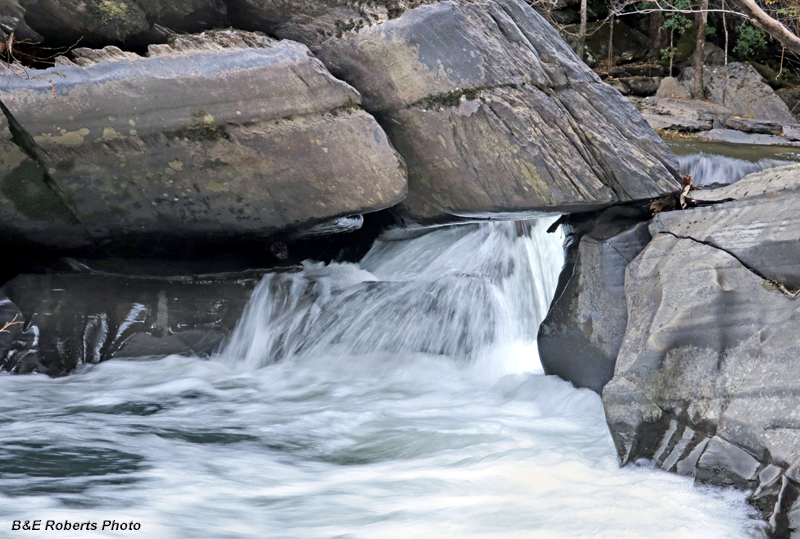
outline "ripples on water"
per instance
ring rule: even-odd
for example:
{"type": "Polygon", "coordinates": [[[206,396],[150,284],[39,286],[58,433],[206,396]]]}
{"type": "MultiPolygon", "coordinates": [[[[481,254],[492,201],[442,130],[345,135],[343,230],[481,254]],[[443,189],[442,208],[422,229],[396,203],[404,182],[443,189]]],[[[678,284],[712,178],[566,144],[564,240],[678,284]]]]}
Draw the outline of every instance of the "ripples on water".
{"type": "MultiPolygon", "coordinates": [[[[11,519],[138,520],[146,537],[283,538],[730,538],[763,536],[740,492],[695,487],[689,479],[641,467],[619,468],[598,395],[540,373],[534,339],[563,262],[560,235],[544,234],[548,222],[532,225],[504,223],[441,230],[411,241],[378,243],[360,265],[308,265],[302,273],[265,276],[229,346],[211,361],[175,356],[154,360],[110,361],[58,380],[39,376],[0,376],[0,536],[9,532],[11,519]]],[[[59,537],[103,537],[99,532],[58,532],[59,537]]],[[[52,536],[53,532],[24,532],[25,537],[52,536]]]]}

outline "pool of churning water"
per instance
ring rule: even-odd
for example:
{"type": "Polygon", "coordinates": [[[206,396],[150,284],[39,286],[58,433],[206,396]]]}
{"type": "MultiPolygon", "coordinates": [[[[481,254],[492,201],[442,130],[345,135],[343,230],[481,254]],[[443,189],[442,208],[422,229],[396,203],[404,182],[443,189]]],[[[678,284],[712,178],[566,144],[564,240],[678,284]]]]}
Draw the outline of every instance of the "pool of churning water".
{"type": "Polygon", "coordinates": [[[0,375],[0,537],[53,537],[53,531],[11,531],[13,520],[98,523],[98,531],[60,531],[57,537],[252,538],[537,538],[715,538],[764,537],[741,492],[694,486],[692,480],[641,466],[619,467],[598,394],[541,373],[535,341],[536,330],[546,312],[563,262],[562,235],[544,233],[549,221],[526,223],[494,223],[442,229],[412,240],[377,243],[361,264],[308,264],[301,273],[267,275],[262,281],[230,342],[212,359],[173,356],[148,360],[115,360],[84,368],[67,378],[0,375]],[[140,523],[140,531],[102,531],[103,520],[140,523]]]}

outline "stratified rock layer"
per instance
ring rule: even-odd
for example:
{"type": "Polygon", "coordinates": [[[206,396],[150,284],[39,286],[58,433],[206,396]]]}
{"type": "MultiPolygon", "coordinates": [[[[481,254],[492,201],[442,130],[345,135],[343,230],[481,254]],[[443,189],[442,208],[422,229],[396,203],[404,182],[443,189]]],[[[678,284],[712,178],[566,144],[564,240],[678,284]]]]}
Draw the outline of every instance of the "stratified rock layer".
{"type": "Polygon", "coordinates": [[[696,477],[698,481],[751,490],[751,502],[769,519],[776,537],[794,537],[800,524],[796,517],[800,477],[796,470],[800,457],[800,411],[797,390],[800,385],[800,348],[797,337],[800,303],[788,293],[800,286],[800,220],[795,209],[800,202],[800,165],[755,173],[730,186],[698,194],[696,198],[723,203],[683,212],[659,213],[649,227],[654,239],[628,267],[625,286],[629,316],[626,333],[617,359],[615,375],[602,392],[607,419],[623,463],[646,457],[665,470],[696,477]]]}
{"type": "Polygon", "coordinates": [[[79,50],[74,62],[63,61],[54,69],[32,73],[29,81],[8,75],[0,78],[0,97],[11,112],[0,127],[0,226],[29,241],[62,248],[77,247],[132,237],[199,241],[237,237],[262,237],[278,231],[349,214],[369,212],[392,206],[406,195],[405,169],[374,118],[359,108],[359,95],[353,88],[333,77],[301,44],[243,32],[226,31],[178,38],[170,45],[151,46],[148,59],[110,48],[101,51],[79,50]]]}
{"type": "Polygon", "coordinates": [[[20,275],[0,289],[0,324],[17,316],[25,325],[12,325],[10,334],[0,334],[0,370],[16,373],[40,372],[53,376],[65,375],[84,365],[111,359],[178,354],[204,356],[211,354],[234,328],[260,278],[260,273],[189,275],[180,277],[85,274],[20,275]]]}

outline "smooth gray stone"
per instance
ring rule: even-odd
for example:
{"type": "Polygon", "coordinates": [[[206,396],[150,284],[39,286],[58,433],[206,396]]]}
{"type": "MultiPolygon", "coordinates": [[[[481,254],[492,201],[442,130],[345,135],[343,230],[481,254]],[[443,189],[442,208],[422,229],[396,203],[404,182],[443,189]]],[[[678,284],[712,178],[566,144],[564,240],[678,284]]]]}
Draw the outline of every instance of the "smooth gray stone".
{"type": "Polygon", "coordinates": [[[406,10],[397,18],[344,33],[319,45],[316,53],[335,75],[353,85],[362,95],[365,108],[377,116],[409,167],[409,191],[445,213],[468,216],[507,212],[592,209],[620,201],[648,198],[675,191],[678,174],[676,159],[638,113],[616,91],[601,82],[534,10],[520,0],[450,0],[406,10]]]}
{"type": "Polygon", "coordinates": [[[643,112],[642,115],[651,127],[656,130],[672,130],[686,132],[693,132],[709,130],[713,124],[710,120],[702,121],[682,119],[667,115],[660,115],[643,112]]]}
{"type": "Polygon", "coordinates": [[[683,212],[668,212],[657,214],[650,229],[709,244],[735,256],[739,262],[756,269],[761,276],[793,288],[800,288],[800,216],[794,207],[800,200],[800,165],[793,165],[750,174],[738,182],[710,191],[695,191],[689,195],[698,200],[716,200],[735,199],[721,205],[709,206],[692,210],[690,220],[683,212]]]}
{"type": "Polygon", "coordinates": [[[742,118],[731,118],[724,119],[723,123],[726,128],[740,131],[748,133],[775,135],[780,135],[783,130],[783,125],[772,122],[761,120],[757,120],[742,118]]]}
{"type": "Polygon", "coordinates": [[[761,468],[761,462],[740,447],[732,444],[715,435],[708,443],[697,464],[697,479],[702,482],[722,486],[732,486],[736,488],[743,489],[750,487],[757,478],[758,473],[761,468]]]}
{"type": "Polygon", "coordinates": [[[661,98],[672,98],[691,99],[691,92],[674,77],[665,77],[661,82],[656,93],[656,97],[661,98]]]}
{"type": "Polygon", "coordinates": [[[612,208],[604,213],[586,234],[573,238],[567,249],[567,262],[560,278],[559,285],[547,316],[540,327],[537,341],[542,365],[546,374],[555,374],[579,387],[587,387],[599,393],[614,374],[614,366],[625,331],[628,313],[625,302],[624,285],[625,268],[649,242],[650,237],[644,215],[626,215],[617,208],[612,208]]]}
{"type": "Polygon", "coordinates": [[[0,118],[0,225],[21,241],[57,248],[72,248],[137,238],[140,243],[221,240],[229,238],[262,238],[283,230],[309,226],[337,217],[380,210],[402,201],[407,189],[404,166],[375,119],[359,108],[359,92],[331,75],[304,45],[237,30],[178,37],[169,45],[151,46],[147,58],[113,48],[78,51],[75,62],[65,61],[26,80],[10,76],[0,77],[0,96],[15,120],[32,138],[24,148],[17,145],[9,118],[0,118]]]}
{"type": "Polygon", "coordinates": [[[794,463],[800,461],[800,347],[797,337],[800,302],[778,288],[785,282],[789,293],[798,286],[800,224],[792,211],[800,202],[800,166],[794,165],[751,174],[739,182],[717,189],[690,193],[699,200],[721,204],[657,214],[649,228],[654,238],[627,269],[625,285],[629,319],[612,380],[602,390],[606,417],[622,462],[646,458],[667,469],[695,477],[700,482],[740,487],[752,493],[750,501],[772,525],[776,537],[789,537],[788,516],[791,506],[794,463]],[[680,442],[688,428],[694,431],[688,441],[680,442]]]}

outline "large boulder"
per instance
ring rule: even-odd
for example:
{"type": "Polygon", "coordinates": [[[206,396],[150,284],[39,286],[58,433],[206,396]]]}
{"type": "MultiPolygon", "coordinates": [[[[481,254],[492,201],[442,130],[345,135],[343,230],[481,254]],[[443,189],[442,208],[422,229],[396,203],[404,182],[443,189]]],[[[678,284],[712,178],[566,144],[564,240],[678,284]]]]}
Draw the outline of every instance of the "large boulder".
{"type": "MultiPolygon", "coordinates": [[[[677,188],[677,164],[671,152],[628,104],[581,62],[548,24],[522,0],[441,1],[399,0],[358,4],[336,0],[270,1],[230,0],[226,17],[236,26],[306,43],[336,76],[355,87],[363,97],[365,110],[375,114],[410,167],[410,188],[419,199],[445,213],[458,215],[549,210],[591,209],[622,201],[658,196],[677,188]]],[[[148,23],[166,20],[164,14],[146,15],[148,23]]],[[[134,0],[124,0],[140,10],[147,11],[134,0]]],[[[168,8],[176,0],[162,0],[168,8]]]]}
{"type": "MultiPolygon", "coordinates": [[[[732,62],[724,66],[706,66],[703,71],[704,89],[709,100],[716,103],[732,109],[736,115],[745,118],[769,121],[780,124],[793,124],[797,123],[786,104],[772,89],[753,66],[736,62],[732,62]]],[[[692,88],[694,83],[694,68],[686,68],[681,75],[680,80],[688,88],[692,88]]]]}
{"type": "Polygon", "coordinates": [[[651,217],[649,211],[641,207],[631,206],[615,206],[586,222],[582,216],[577,217],[581,222],[572,225],[573,230],[567,247],[566,262],[548,314],[540,326],[537,340],[541,362],[545,373],[557,375],[579,387],[587,387],[599,393],[614,374],[614,368],[627,323],[627,312],[624,289],[625,268],[651,240],[646,221],[651,217]]]}
{"type": "Polygon", "coordinates": [[[170,45],[152,45],[146,58],[112,48],[77,51],[74,61],[61,60],[53,70],[31,71],[27,80],[9,75],[0,77],[0,97],[8,109],[0,125],[0,226],[29,242],[63,249],[134,238],[152,242],[257,237],[342,216],[379,210],[397,204],[406,194],[405,170],[376,120],[359,107],[360,96],[352,87],[334,78],[303,44],[287,41],[278,42],[262,35],[236,31],[224,31],[176,38],[170,45]]]}
{"type": "Polygon", "coordinates": [[[398,18],[344,33],[321,44],[316,53],[333,73],[361,91],[365,108],[377,116],[409,167],[409,190],[447,213],[459,215],[546,210],[569,211],[591,208],[628,200],[649,198],[676,190],[678,173],[676,159],[633,107],[596,76],[533,9],[520,0],[450,0],[406,10],[398,18]]]}
{"type": "Polygon", "coordinates": [[[691,92],[686,86],[682,84],[674,77],[666,77],[661,81],[656,93],[656,97],[661,98],[668,98],[691,99],[691,92]]]}
{"type": "Polygon", "coordinates": [[[0,290],[0,325],[16,316],[25,324],[11,326],[9,334],[0,334],[0,370],[16,373],[38,372],[56,376],[68,374],[78,367],[114,358],[130,358],[177,354],[207,356],[214,352],[234,328],[261,276],[258,271],[220,274],[158,275],[122,275],[90,271],[85,273],[23,274],[13,279],[0,290]]]}
{"type": "Polygon", "coordinates": [[[800,305],[793,292],[800,286],[800,222],[793,208],[800,202],[800,166],[794,165],[753,174],[732,185],[696,195],[698,199],[719,203],[683,212],[659,213],[649,227],[654,239],[628,267],[625,282],[629,319],[613,377],[602,392],[607,418],[622,463],[648,458],[659,468],[694,477],[701,482],[747,489],[751,492],[750,500],[770,523],[775,537],[796,537],[800,530],[798,498],[800,478],[796,471],[800,456],[799,416],[800,356],[797,334],[800,305]]]}

